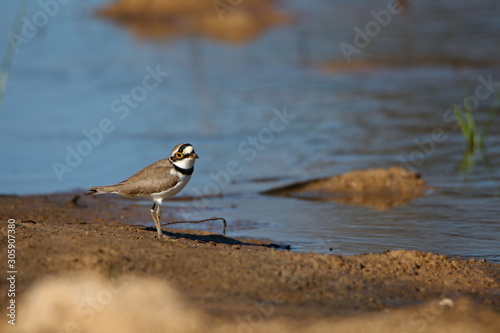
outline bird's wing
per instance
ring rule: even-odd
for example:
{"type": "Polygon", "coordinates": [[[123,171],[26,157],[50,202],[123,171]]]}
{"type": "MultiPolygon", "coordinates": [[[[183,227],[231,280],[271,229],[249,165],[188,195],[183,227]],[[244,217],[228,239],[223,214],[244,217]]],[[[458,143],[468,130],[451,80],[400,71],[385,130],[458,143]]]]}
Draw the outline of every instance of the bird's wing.
{"type": "Polygon", "coordinates": [[[146,196],[152,193],[157,193],[168,189],[174,186],[179,182],[179,178],[170,171],[174,168],[168,158],[156,162],[139,171],[127,179],[115,185],[104,186],[91,188],[90,191],[97,193],[117,193],[121,195],[134,197],[135,196],[146,196]]]}

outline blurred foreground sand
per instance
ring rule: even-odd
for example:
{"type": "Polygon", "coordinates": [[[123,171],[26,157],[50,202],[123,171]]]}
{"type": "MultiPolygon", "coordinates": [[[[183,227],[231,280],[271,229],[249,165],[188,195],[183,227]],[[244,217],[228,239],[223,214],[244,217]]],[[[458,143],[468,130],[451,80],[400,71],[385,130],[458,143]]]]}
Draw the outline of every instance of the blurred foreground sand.
{"type": "Polygon", "coordinates": [[[456,333],[469,332],[497,332],[500,325],[500,315],[482,307],[474,305],[467,298],[434,300],[417,306],[341,318],[326,318],[313,321],[307,320],[303,321],[265,318],[265,312],[248,320],[210,322],[206,315],[201,314],[167,283],[159,279],[128,276],[114,281],[97,276],[85,274],[47,278],[33,286],[24,298],[17,326],[8,328],[6,332],[122,332],[256,332],[343,332],[452,332],[456,333]]]}

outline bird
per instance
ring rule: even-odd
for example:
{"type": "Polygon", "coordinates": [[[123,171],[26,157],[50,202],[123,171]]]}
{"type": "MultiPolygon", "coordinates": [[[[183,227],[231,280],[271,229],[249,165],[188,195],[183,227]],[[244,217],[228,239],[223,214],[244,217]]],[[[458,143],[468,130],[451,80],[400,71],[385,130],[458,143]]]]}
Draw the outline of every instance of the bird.
{"type": "Polygon", "coordinates": [[[153,201],[153,205],[150,210],[152,215],[159,238],[163,237],[161,226],[160,217],[162,201],[171,197],[179,193],[186,185],[189,181],[194,170],[195,160],[199,158],[191,144],[187,143],[183,143],[175,146],[171,152],[170,157],[158,161],[144,168],[125,180],[114,185],[100,186],[90,187],[86,195],[95,195],[100,194],[113,193],[127,197],[139,197],[149,199],[153,201]]]}

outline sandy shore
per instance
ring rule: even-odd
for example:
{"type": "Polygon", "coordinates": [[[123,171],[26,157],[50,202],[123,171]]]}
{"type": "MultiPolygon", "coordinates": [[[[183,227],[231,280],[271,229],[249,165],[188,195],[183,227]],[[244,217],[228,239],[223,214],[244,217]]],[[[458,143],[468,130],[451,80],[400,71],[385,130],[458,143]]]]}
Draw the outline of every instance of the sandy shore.
{"type": "MultiPolygon", "coordinates": [[[[306,329],[310,332],[447,332],[498,332],[500,325],[500,265],[472,259],[467,261],[430,253],[397,250],[382,253],[351,256],[323,255],[312,253],[296,253],[281,249],[275,244],[208,233],[176,229],[164,229],[171,239],[157,239],[155,230],[131,223],[150,220],[149,210],[144,206],[112,197],[84,197],[75,204],[70,193],[34,196],[0,196],[2,268],[6,277],[9,219],[15,219],[15,297],[8,297],[10,281],[3,277],[0,301],[4,313],[0,325],[1,330],[39,332],[137,332],[146,327],[152,332],[302,332],[306,329]],[[16,305],[16,326],[9,325],[5,310],[13,298],[16,305]]],[[[164,221],[176,218],[165,211],[164,221]]]]}

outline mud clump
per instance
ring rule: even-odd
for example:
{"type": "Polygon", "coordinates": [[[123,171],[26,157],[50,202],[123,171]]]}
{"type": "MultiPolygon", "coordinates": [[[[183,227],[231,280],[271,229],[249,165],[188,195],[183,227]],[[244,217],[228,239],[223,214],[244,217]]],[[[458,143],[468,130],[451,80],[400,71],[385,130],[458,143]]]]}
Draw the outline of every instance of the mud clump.
{"type": "Polygon", "coordinates": [[[381,210],[385,210],[397,206],[403,206],[407,204],[413,199],[424,195],[425,190],[429,188],[425,181],[417,174],[406,170],[400,167],[391,167],[386,169],[380,168],[364,170],[356,170],[339,175],[335,175],[329,178],[321,178],[293,184],[277,188],[264,192],[264,194],[286,196],[314,200],[325,200],[349,204],[372,207],[381,210]]]}

